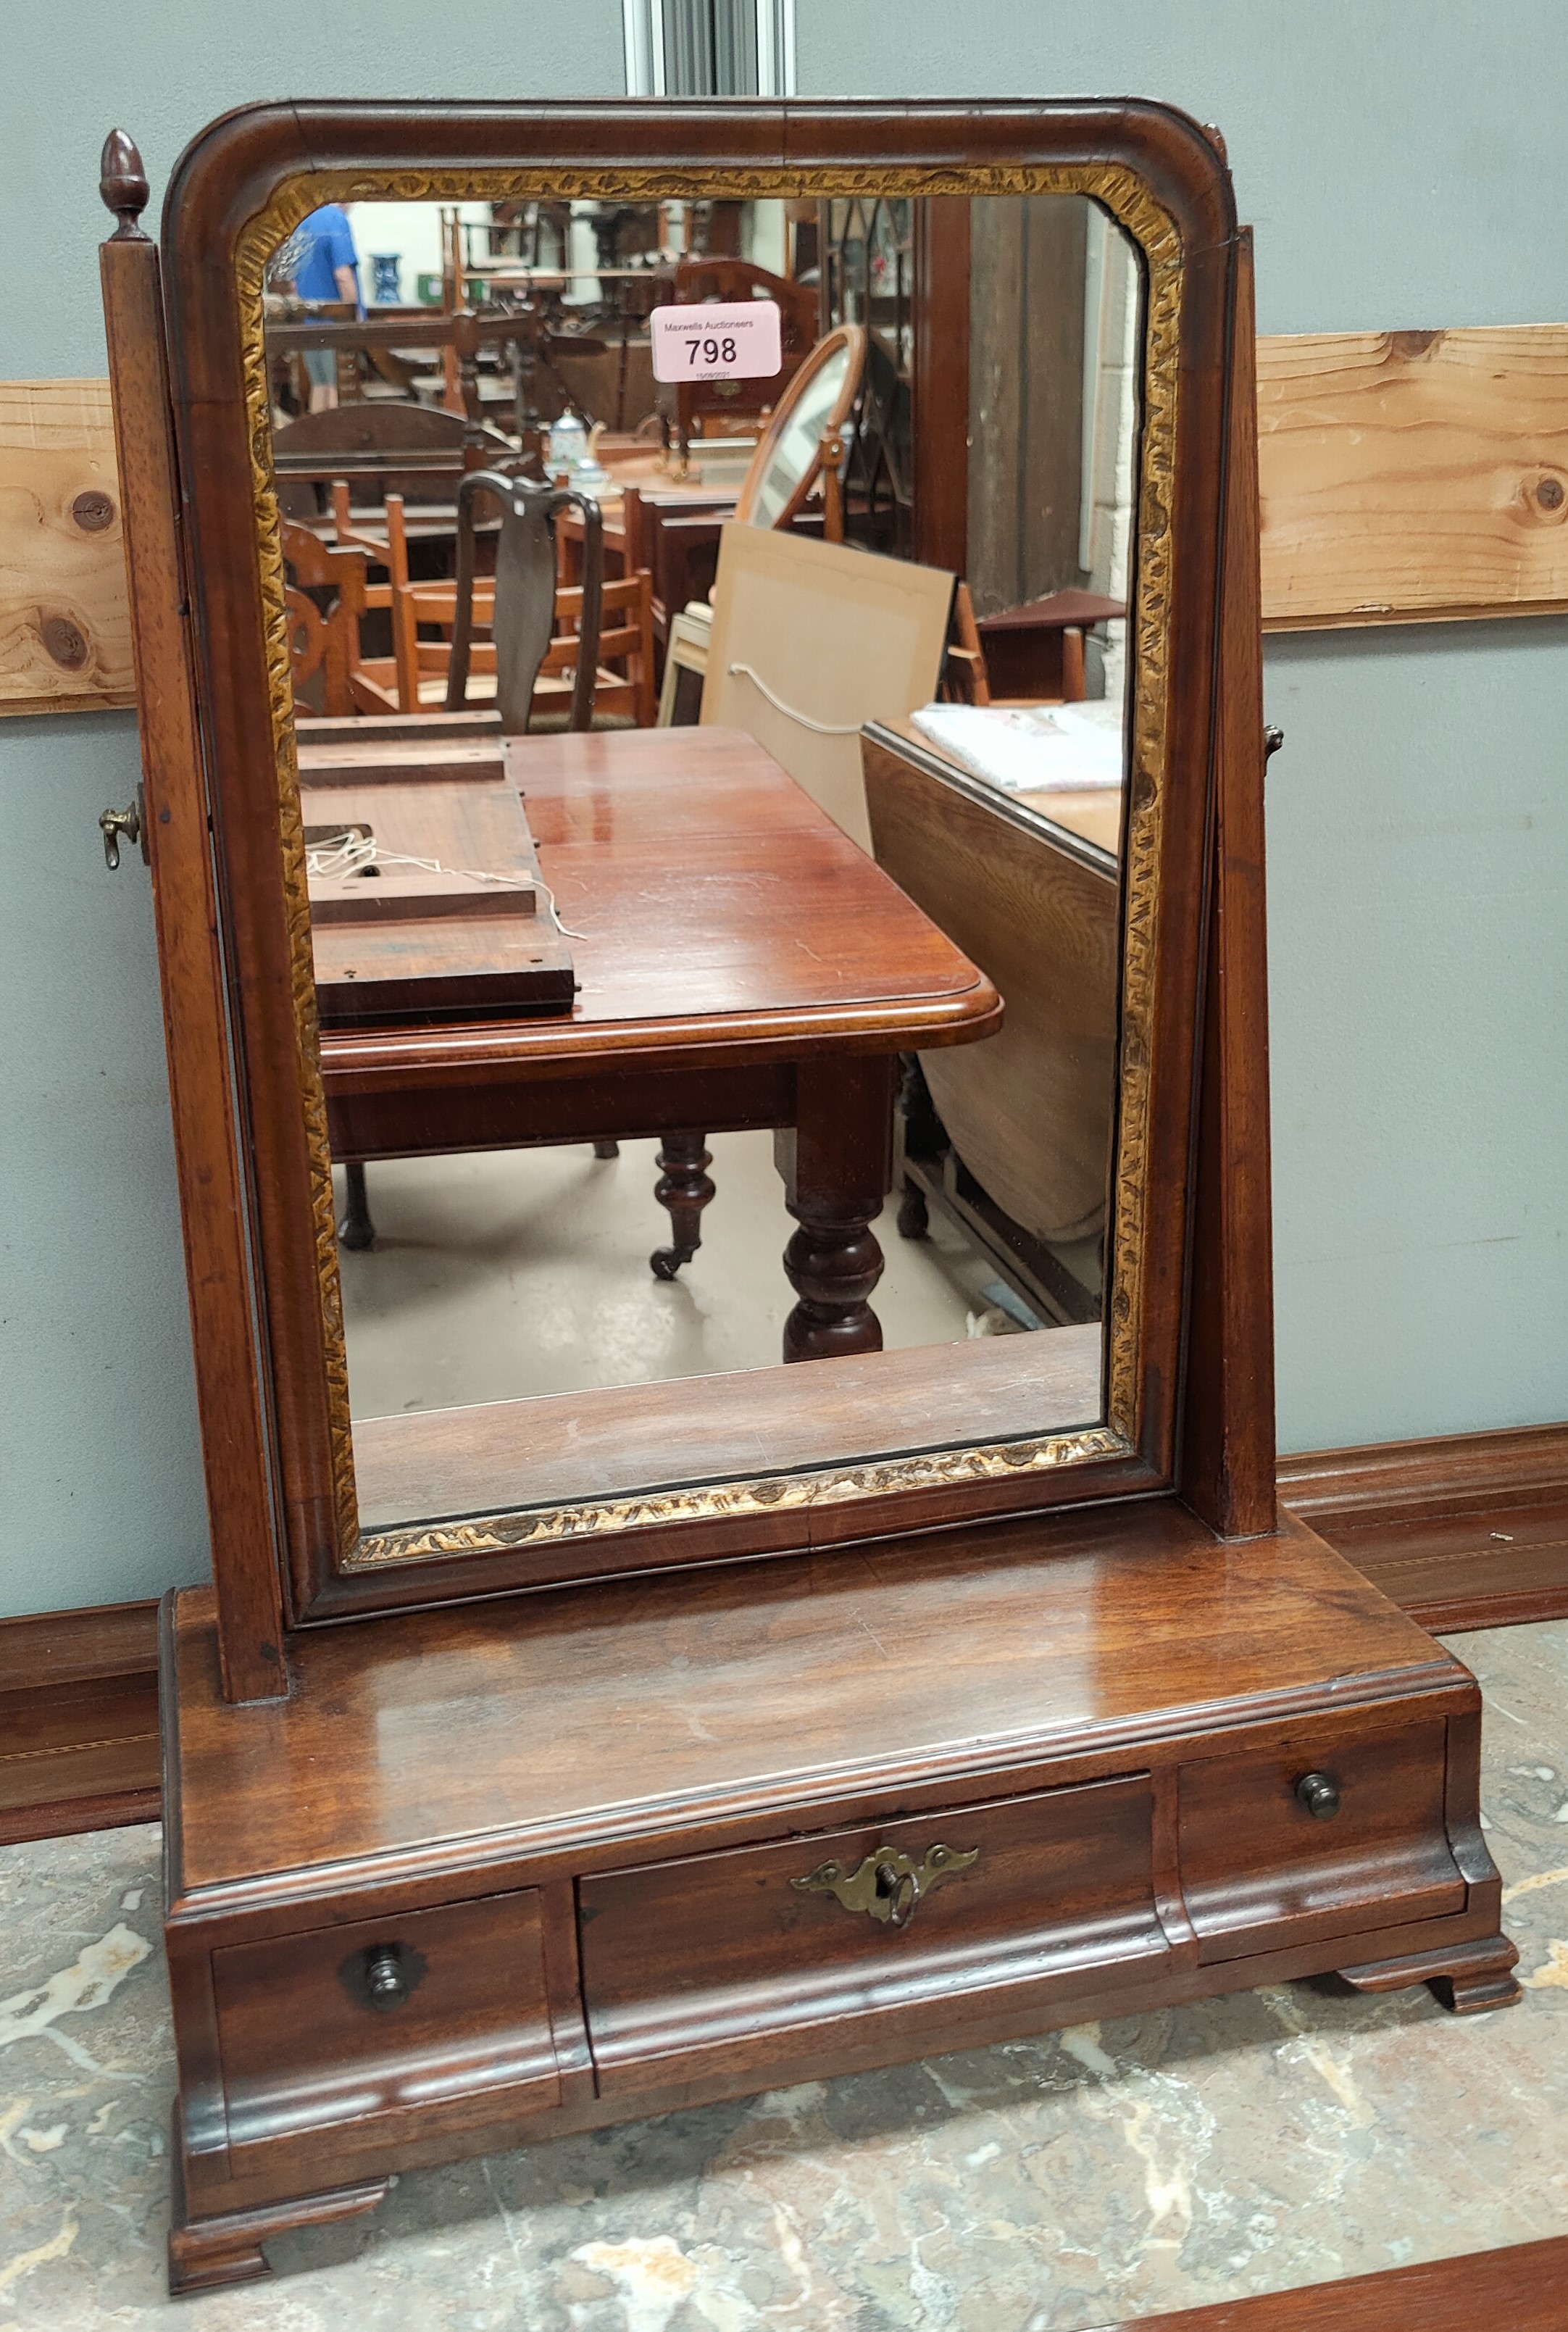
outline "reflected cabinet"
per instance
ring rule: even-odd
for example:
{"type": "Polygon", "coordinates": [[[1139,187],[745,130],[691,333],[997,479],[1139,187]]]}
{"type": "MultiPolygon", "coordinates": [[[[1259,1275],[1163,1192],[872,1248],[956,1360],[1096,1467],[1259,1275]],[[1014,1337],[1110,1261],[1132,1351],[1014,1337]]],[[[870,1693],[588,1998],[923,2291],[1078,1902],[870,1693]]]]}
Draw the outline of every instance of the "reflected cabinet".
{"type": "Polygon", "coordinates": [[[1461,2010],[1516,1997],[1477,1805],[1479,1695],[1466,1670],[1275,1503],[1257,488],[1250,255],[1218,135],[1155,103],[711,104],[257,105],[203,130],[174,170],[155,246],[135,146],[110,138],[102,258],[142,712],[144,846],[154,885],[213,1546],[213,1586],[170,1598],[164,1625],[168,1946],[180,2073],[172,2284],[190,2290],[261,2274],[272,2234],[369,2210],[401,2167],[1260,1982],[1335,1973],[1368,1990],[1430,1981],[1461,2010]]]}

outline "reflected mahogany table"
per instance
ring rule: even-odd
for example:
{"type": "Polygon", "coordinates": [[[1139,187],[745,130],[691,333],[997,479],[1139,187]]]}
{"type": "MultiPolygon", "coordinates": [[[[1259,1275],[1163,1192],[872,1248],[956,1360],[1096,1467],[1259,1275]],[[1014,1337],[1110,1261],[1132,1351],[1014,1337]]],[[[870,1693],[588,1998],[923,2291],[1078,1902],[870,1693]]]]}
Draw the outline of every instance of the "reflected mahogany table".
{"type": "Polygon", "coordinates": [[[893,1084],[898,1053],[984,1039],[1001,1027],[1001,1001],[990,982],[748,734],[705,726],[505,740],[505,750],[573,957],[579,988],[570,1012],[554,1018],[324,1033],[321,1049],[332,1151],[339,1161],[658,1135],[659,1198],[670,1212],[675,1238],[654,1267],[669,1276],[698,1249],[700,1213],[713,1193],[705,1137],[712,1132],[770,1127],[794,1230],[783,1261],[798,1300],[784,1329],[786,1361],[880,1350],[881,1330],[869,1302],[883,1266],[872,1225],[889,1187],[893,1084]]]}

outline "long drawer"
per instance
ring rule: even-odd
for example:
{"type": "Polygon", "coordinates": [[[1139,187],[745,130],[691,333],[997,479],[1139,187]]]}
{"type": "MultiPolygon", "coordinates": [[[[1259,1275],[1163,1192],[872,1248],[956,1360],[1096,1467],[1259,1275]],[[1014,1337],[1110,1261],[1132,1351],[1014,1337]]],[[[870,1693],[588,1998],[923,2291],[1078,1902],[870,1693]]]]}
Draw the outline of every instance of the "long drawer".
{"type": "Polygon", "coordinates": [[[699,2078],[705,2069],[780,2057],[780,2038],[808,2025],[856,2044],[899,2022],[916,2031],[924,2010],[950,2025],[970,2008],[1017,2008],[1019,2021],[1096,1968],[1137,1979],[1168,1949],[1152,1897],[1152,1783],[1141,1774],[592,1877],[579,1884],[580,1957],[590,2041],[602,2094],[699,2078]]]}

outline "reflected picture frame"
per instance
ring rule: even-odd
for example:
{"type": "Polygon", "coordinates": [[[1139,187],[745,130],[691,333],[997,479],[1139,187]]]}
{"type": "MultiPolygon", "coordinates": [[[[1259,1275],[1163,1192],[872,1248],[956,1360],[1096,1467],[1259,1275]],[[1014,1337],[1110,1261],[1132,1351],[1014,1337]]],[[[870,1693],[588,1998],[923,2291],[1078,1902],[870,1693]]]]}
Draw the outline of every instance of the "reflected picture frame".
{"type": "Polygon", "coordinates": [[[1211,790],[1235,219],[1228,174],[1215,144],[1184,115],[1152,103],[866,104],[825,100],[790,104],[262,105],[224,117],[187,148],[170,181],[162,230],[165,300],[217,889],[233,1027],[254,1330],[269,1401],[277,1559],[290,1625],[646,1568],[789,1552],[874,1534],[1164,1491],[1173,1486],[1190,1243],[1194,1066],[1203,970],[1205,843],[1211,790]],[[1130,633],[1130,746],[1121,958],[1121,1020],[1101,1420],[1077,1430],[844,1462],[812,1473],[692,1481],[617,1499],[586,1497],[366,1534],[359,1527],[297,771],[277,507],[272,467],[262,299],[268,260],[297,221],[325,201],[822,196],[875,190],[894,196],[1082,195],[1102,205],[1136,245],[1144,279],[1142,440],[1130,633]]]}

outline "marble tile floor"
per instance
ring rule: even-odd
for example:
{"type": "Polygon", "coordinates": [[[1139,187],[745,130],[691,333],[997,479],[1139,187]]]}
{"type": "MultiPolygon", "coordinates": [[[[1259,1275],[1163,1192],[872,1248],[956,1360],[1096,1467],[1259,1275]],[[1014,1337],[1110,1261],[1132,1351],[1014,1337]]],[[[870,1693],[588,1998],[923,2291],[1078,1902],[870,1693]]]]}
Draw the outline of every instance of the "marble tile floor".
{"type": "Polygon", "coordinates": [[[1449,2018],[1424,1990],[1372,2000],[1299,1984],[1093,2027],[404,2176],[373,2219],[278,2242],[275,2281],[173,2304],[163,2290],[172,2058],[158,1938],[158,1832],[145,1828],[0,1850],[6,1982],[0,2013],[0,2332],[117,2332],[180,2319],[194,2332],[1073,2332],[1162,2310],[1568,2232],[1568,1622],[1456,1638],[1487,1696],[1486,1821],[1508,1889],[1506,1919],[1522,1951],[1523,2007],[1467,2021],[1449,2018]]]}

